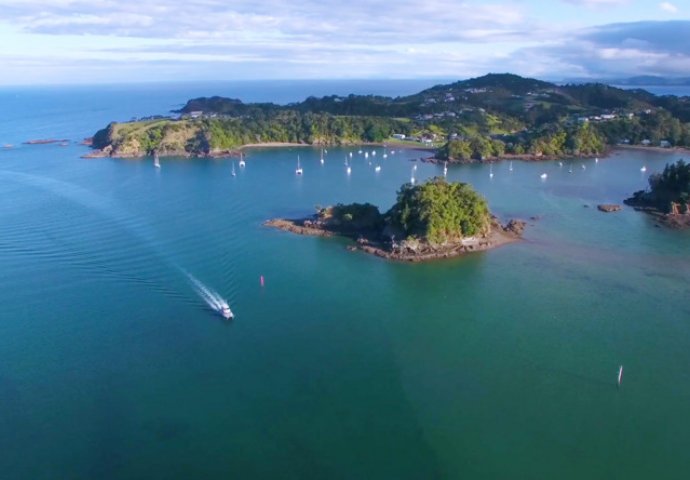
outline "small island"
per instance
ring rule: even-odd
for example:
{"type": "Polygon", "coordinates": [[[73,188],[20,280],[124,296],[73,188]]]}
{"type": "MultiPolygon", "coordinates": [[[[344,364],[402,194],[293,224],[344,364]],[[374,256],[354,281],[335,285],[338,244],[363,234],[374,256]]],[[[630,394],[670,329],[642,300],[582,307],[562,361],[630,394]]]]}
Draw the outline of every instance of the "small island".
{"type": "Polygon", "coordinates": [[[649,179],[649,190],[641,190],[634,193],[632,197],[628,198],[623,202],[638,210],[646,212],[656,217],[660,224],[677,229],[690,227],[690,165],[681,159],[674,164],[667,164],[662,173],[652,174],[649,179]]]}
{"type": "Polygon", "coordinates": [[[398,192],[396,203],[384,214],[380,213],[379,208],[368,203],[339,204],[331,207],[318,208],[316,214],[300,219],[274,219],[267,221],[264,225],[304,235],[346,237],[356,241],[348,249],[359,250],[387,259],[416,262],[454,257],[465,253],[490,249],[520,239],[525,226],[524,221],[512,220],[504,227],[490,213],[487,202],[468,183],[448,182],[443,178],[437,177],[418,185],[404,184],[398,192]]]}

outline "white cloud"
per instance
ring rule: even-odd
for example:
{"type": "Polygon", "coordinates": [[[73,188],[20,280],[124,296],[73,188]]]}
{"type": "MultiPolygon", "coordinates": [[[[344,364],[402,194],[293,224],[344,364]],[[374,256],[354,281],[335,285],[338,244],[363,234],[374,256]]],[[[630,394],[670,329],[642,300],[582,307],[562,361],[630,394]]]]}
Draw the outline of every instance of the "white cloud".
{"type": "MultiPolygon", "coordinates": [[[[46,70],[71,65],[110,73],[140,71],[174,72],[182,80],[198,73],[221,78],[230,71],[234,78],[395,77],[426,76],[462,77],[494,71],[507,71],[550,78],[594,75],[640,73],[644,68],[650,73],[687,68],[690,22],[646,22],[611,24],[576,32],[555,21],[547,25],[528,14],[530,1],[480,0],[399,0],[384,4],[375,0],[302,0],[294,3],[281,0],[180,0],[0,0],[0,43],[13,46],[12,51],[0,52],[4,72],[20,67],[26,70],[44,65],[46,70]],[[8,31],[19,32],[18,36],[7,35],[8,31]]],[[[583,7],[609,9],[629,4],[632,0],[560,0],[583,7]]]]}
{"type": "Polygon", "coordinates": [[[537,75],[547,75],[550,69],[559,71],[563,77],[618,78],[639,75],[686,76],[690,68],[690,53],[686,47],[690,39],[690,21],[669,21],[665,22],[639,22],[605,25],[572,33],[561,41],[540,47],[532,47],[516,51],[512,57],[513,64],[531,64],[537,75]]]}
{"type": "Polygon", "coordinates": [[[673,4],[669,2],[663,2],[659,4],[659,6],[663,11],[671,13],[676,13],[678,12],[678,8],[673,4]]]}
{"type": "Polygon", "coordinates": [[[584,6],[590,8],[595,8],[611,6],[620,6],[625,5],[630,3],[630,0],[563,0],[567,3],[584,6]]]}

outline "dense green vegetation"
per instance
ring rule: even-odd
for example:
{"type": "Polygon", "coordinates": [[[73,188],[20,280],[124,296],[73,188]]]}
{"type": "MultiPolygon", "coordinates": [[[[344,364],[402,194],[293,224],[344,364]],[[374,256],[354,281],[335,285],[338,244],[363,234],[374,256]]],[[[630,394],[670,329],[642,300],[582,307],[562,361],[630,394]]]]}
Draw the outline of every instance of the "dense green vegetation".
{"type": "Polygon", "coordinates": [[[401,187],[398,193],[396,202],[387,213],[381,214],[376,206],[367,203],[363,204],[355,203],[347,205],[340,204],[324,208],[317,207],[317,221],[326,228],[347,235],[360,235],[389,238],[393,236],[401,240],[423,242],[435,247],[456,243],[467,237],[484,235],[490,231],[490,214],[486,201],[469,184],[454,182],[450,183],[438,176],[418,185],[406,184],[401,187]]]}
{"type": "Polygon", "coordinates": [[[419,185],[406,184],[402,186],[398,193],[396,202],[386,216],[390,225],[402,231],[405,237],[415,237],[433,244],[442,244],[459,241],[463,238],[487,233],[490,225],[490,216],[487,202],[467,183],[447,182],[442,178],[438,177],[419,185]]]}
{"type": "Polygon", "coordinates": [[[236,99],[219,97],[197,98],[189,101],[180,111],[182,119],[159,119],[111,125],[94,135],[94,146],[114,155],[141,155],[153,152],[201,155],[233,149],[246,144],[274,142],[332,145],[387,141],[395,133],[417,142],[421,141],[442,146],[438,153],[439,158],[461,161],[495,157],[505,154],[560,155],[600,155],[608,145],[620,143],[680,146],[690,146],[690,97],[656,96],[643,90],[625,90],[601,84],[559,85],[509,74],[491,74],[481,77],[433,87],[413,95],[394,98],[369,95],[310,97],[304,101],[287,105],[267,103],[246,104],[236,99]]]}
{"type": "Polygon", "coordinates": [[[226,117],[159,121],[154,125],[138,122],[127,124],[112,124],[94,135],[94,147],[103,148],[109,145],[116,150],[127,153],[132,149],[148,155],[155,150],[162,152],[186,152],[192,154],[207,154],[214,151],[229,150],[250,144],[274,142],[331,145],[354,144],[383,141],[395,132],[409,132],[409,122],[391,118],[373,117],[350,117],[336,116],[326,113],[301,113],[297,111],[281,111],[245,118],[226,117]],[[122,125],[142,128],[117,128],[122,125]]]}
{"type": "Polygon", "coordinates": [[[640,191],[635,193],[633,197],[628,203],[635,204],[640,204],[652,206],[666,212],[671,211],[671,203],[686,205],[690,203],[690,164],[681,159],[674,164],[667,164],[662,172],[650,175],[648,182],[650,187],[649,191],[640,191]]]}
{"type": "Polygon", "coordinates": [[[373,232],[381,230],[385,223],[385,219],[377,207],[368,203],[362,204],[355,203],[347,205],[339,204],[332,207],[318,208],[318,216],[321,221],[325,221],[328,225],[346,233],[368,231],[373,232]]]}

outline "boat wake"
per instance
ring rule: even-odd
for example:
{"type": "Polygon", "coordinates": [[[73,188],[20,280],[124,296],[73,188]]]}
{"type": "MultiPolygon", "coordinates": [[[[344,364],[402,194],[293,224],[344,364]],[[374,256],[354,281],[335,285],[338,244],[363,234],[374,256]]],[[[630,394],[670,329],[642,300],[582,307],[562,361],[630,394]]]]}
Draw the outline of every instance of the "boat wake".
{"type": "Polygon", "coordinates": [[[223,299],[219,293],[203,284],[200,280],[196,279],[193,275],[186,273],[186,274],[197,293],[215,313],[216,312],[228,320],[234,318],[234,315],[225,299],[223,299]]]}

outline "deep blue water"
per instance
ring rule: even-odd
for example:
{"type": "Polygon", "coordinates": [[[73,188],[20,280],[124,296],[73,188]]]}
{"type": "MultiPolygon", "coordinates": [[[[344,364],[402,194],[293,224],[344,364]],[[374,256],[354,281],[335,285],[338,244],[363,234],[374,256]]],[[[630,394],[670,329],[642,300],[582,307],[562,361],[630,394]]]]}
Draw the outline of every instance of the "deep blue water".
{"type": "MultiPolygon", "coordinates": [[[[21,145],[26,139],[51,137],[81,140],[110,121],[168,111],[194,96],[220,94],[252,100],[297,101],[312,93],[348,93],[367,84],[292,84],[174,85],[95,88],[1,90],[0,143],[15,144],[0,155],[0,478],[413,478],[683,478],[690,467],[689,444],[690,284],[689,233],[657,228],[651,219],[626,207],[615,215],[597,212],[596,203],[619,202],[679,155],[619,150],[609,157],[559,166],[557,162],[496,164],[492,180],[485,165],[451,167],[448,178],[473,183],[501,218],[531,218],[525,241],[447,262],[413,265],[391,263],[345,250],[346,241],[295,236],[261,226],[267,217],[303,215],[333,202],[368,201],[388,208],[416,162],[418,180],[440,174],[441,168],[416,161],[420,151],[396,152],[383,161],[379,147],[380,174],[355,150],[350,177],[342,164],[350,149],[330,148],[323,167],[315,148],[251,150],[246,167],[231,177],[231,159],[202,160],[162,159],[162,169],[153,168],[152,160],[81,159],[85,146],[21,145]],[[227,298],[238,317],[229,324],[209,310],[189,282],[189,273],[227,298]],[[301,178],[293,175],[298,152],[305,171],[301,178]],[[620,364],[625,366],[623,386],[616,389],[616,375],[620,364]]],[[[369,85],[389,95],[412,93],[428,85],[402,83],[369,85]]]]}

